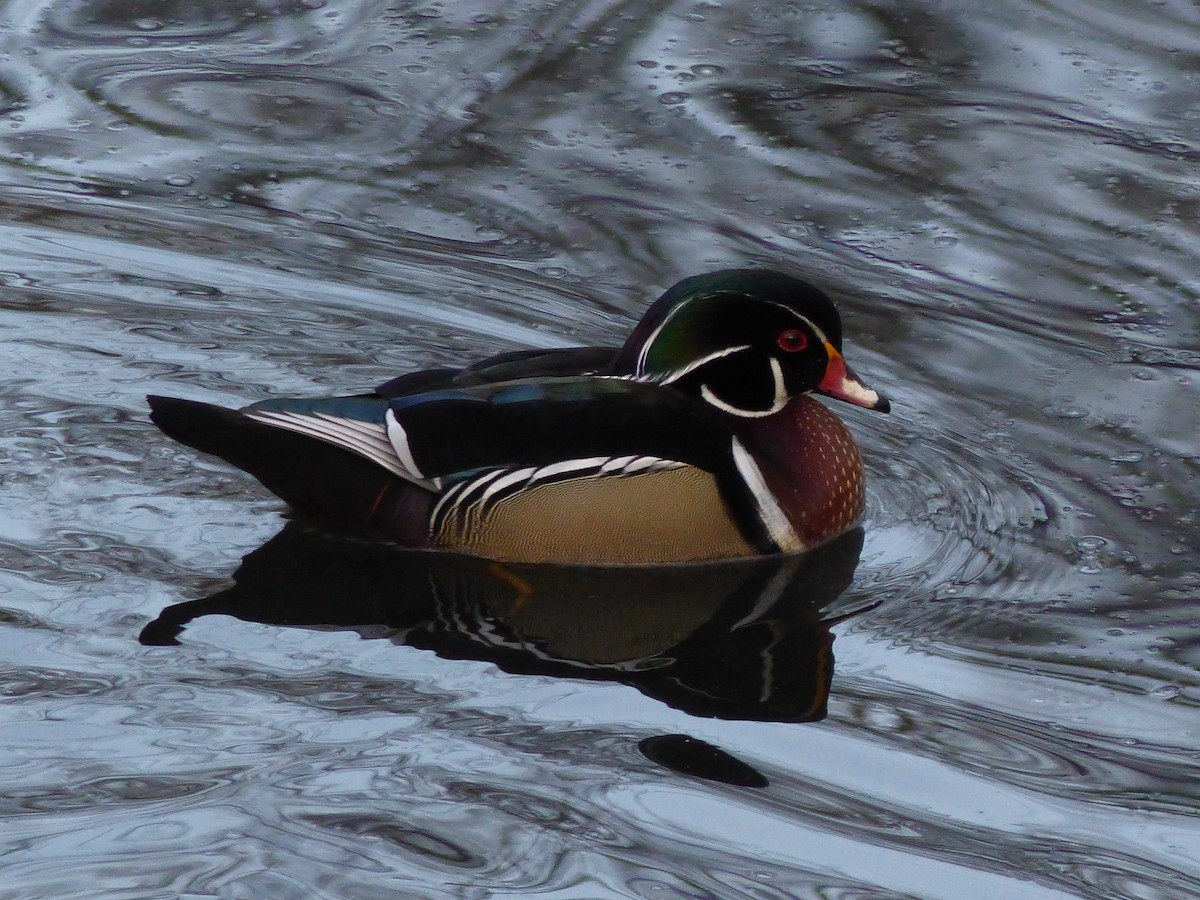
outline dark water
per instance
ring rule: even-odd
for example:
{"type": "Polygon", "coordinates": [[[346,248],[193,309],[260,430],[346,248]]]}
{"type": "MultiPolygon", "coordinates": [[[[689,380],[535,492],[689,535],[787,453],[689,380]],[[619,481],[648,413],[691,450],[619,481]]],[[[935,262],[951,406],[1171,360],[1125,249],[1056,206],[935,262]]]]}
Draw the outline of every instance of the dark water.
{"type": "Polygon", "coordinates": [[[1200,483],[1200,275],[1200,11],[1187,1],[954,4],[476,3],[80,0],[6,4],[0,17],[0,485],[0,897],[858,897],[1192,897],[1200,894],[1200,483]],[[651,297],[685,274],[750,263],[807,274],[840,300],[854,366],[897,402],[890,418],[838,407],[861,441],[872,481],[861,554],[815,561],[803,572],[748,567],[698,580],[623,583],[538,576],[540,605],[522,606],[486,572],[421,573],[360,545],[337,548],[283,525],[278,504],[245,476],[165,442],[147,422],[142,397],[149,390],[235,405],[267,396],[359,390],[399,371],[522,347],[620,341],[651,297]]]}

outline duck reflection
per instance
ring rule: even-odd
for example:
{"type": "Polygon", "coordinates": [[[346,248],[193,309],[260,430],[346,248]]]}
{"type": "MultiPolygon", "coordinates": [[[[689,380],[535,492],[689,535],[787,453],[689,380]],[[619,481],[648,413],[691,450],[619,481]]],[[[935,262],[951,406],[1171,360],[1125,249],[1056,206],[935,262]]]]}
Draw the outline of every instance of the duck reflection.
{"type": "Polygon", "coordinates": [[[613,568],[505,564],[447,554],[405,550],[328,535],[293,522],[266,544],[246,557],[233,576],[234,586],[212,596],[167,607],[139,636],[144,645],[176,644],[185,625],[201,616],[218,614],[266,624],[345,629],[432,651],[445,658],[486,660],[507,672],[619,681],[689,714],[716,718],[793,722],[815,721],[824,718],[833,667],[831,620],[820,613],[850,585],[864,538],[859,528],[803,556],[683,567],[613,568]]]}

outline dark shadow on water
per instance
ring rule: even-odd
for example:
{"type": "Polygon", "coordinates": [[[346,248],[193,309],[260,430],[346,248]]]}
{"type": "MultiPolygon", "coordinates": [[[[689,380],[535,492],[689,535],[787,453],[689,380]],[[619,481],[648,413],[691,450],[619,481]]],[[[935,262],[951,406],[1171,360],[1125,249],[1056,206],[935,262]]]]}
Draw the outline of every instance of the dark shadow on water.
{"type": "MultiPolygon", "coordinates": [[[[832,626],[838,620],[821,614],[850,584],[862,550],[863,534],[858,529],[804,556],[685,567],[619,568],[513,565],[445,554],[416,552],[325,534],[294,522],[244,560],[233,576],[234,586],[211,596],[170,606],[143,629],[139,640],[146,645],[176,645],[187,624],[205,615],[228,615],[248,622],[322,629],[344,629],[432,651],[445,658],[490,661],[506,672],[621,682],[691,715],[737,720],[808,722],[824,719],[833,670],[832,626]]],[[[742,787],[765,788],[769,780],[754,768],[717,747],[684,734],[667,734],[641,739],[637,748],[647,760],[683,775],[742,787]]]]}
{"type": "MultiPolygon", "coordinates": [[[[233,577],[235,586],[208,597],[170,606],[142,630],[143,645],[174,645],[189,622],[207,615],[228,615],[251,623],[344,630],[432,651],[444,658],[489,661],[506,672],[621,682],[688,714],[734,720],[809,722],[824,719],[833,670],[832,625],[840,619],[822,618],[822,611],[850,585],[862,548],[861,529],[801,557],[681,567],[623,568],[511,565],[446,554],[410,551],[324,534],[295,522],[245,558],[233,577]]],[[[767,779],[747,764],[710,745],[686,735],[663,735],[642,740],[637,747],[648,760],[682,774],[747,787],[765,787],[767,779]]]]}
{"type": "Polygon", "coordinates": [[[236,585],[213,596],[170,606],[143,630],[139,640],[146,645],[174,645],[188,622],[214,613],[265,624],[349,630],[428,650],[446,658],[490,661],[506,672],[622,682],[689,714],[726,719],[797,722],[823,719],[833,670],[831,624],[820,612],[849,586],[863,546],[860,529],[804,556],[686,567],[620,568],[513,565],[438,553],[416,552],[332,536],[293,523],[245,559],[233,576],[236,585]]]}

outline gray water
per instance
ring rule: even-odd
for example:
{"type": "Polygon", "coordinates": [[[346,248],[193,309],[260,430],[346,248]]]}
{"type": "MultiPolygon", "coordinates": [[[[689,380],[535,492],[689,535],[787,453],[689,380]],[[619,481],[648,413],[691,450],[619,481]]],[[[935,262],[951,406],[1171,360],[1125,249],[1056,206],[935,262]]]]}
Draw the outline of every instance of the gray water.
{"type": "Polygon", "coordinates": [[[1186,2],[720,4],[716,2],[406,4],[353,0],[6,2],[0,28],[0,897],[238,897],[1193,897],[1200,894],[1200,569],[1200,391],[1200,10],[1186,2]],[[896,402],[890,418],[837,405],[862,445],[871,483],[861,556],[844,585],[831,575],[767,623],[797,648],[775,658],[796,679],[769,711],[752,688],[764,671],[734,650],[737,602],[753,610],[757,587],[673,595],[666,585],[556,584],[537,616],[466,588],[408,606],[362,581],[358,545],[323,556],[300,615],[293,581],[230,576],[285,525],[280,504],[246,476],[167,441],[147,422],[143,394],[157,392],[234,405],[271,396],[353,392],[403,371],[519,348],[620,342],[652,297],[681,277],[728,265],[767,265],[813,279],[840,302],[853,366],[896,402]],[[745,678],[736,701],[704,709],[678,691],[727,667],[745,678]],[[180,608],[198,613],[157,642],[138,638],[180,608]],[[176,607],[215,596],[249,598],[220,607],[176,607]]]}

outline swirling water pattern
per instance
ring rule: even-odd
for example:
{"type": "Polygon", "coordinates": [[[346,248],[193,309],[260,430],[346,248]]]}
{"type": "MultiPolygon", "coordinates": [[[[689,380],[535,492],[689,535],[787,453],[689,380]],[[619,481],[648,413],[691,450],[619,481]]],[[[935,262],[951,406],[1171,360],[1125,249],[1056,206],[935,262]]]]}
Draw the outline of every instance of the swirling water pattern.
{"type": "Polygon", "coordinates": [[[543,897],[1189,897],[1200,894],[1198,539],[1200,280],[1197,275],[1200,13],[1180,0],[1147,6],[1055,0],[958,7],[929,2],[804,5],[618,2],[414,4],[337,0],[160,3],[137,0],[6,2],[0,15],[0,243],[0,425],[0,806],[4,896],[543,897]],[[872,479],[865,549],[852,588],[835,604],[836,668],[825,721],[802,724],[700,720],[621,684],[524,675],[346,631],[294,629],[221,617],[197,620],[176,647],[140,647],[136,634],[166,606],[222,590],[240,559],[279,529],[279,505],[237,473],[166,443],[147,424],[142,396],[150,390],[233,404],[277,394],[345,392],[403,370],[518,347],[618,341],[649,299],[679,276],[747,262],[789,268],[826,285],[844,308],[853,364],[898,401],[890,419],[840,409],[861,441],[872,479]],[[750,788],[673,773],[638,749],[647,737],[686,733],[750,763],[768,787],[750,788]]]}

